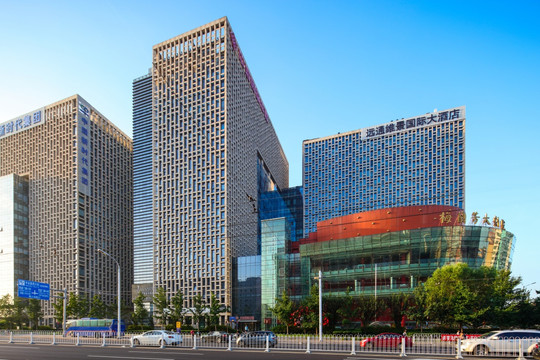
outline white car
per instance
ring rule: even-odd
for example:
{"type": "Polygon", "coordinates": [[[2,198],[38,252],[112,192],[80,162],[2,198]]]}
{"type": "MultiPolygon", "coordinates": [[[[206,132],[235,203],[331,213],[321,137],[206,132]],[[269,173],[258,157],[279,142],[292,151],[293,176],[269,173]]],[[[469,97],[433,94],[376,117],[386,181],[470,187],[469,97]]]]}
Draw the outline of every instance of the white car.
{"type": "Polygon", "coordinates": [[[155,346],[161,346],[163,342],[165,345],[178,345],[183,342],[182,335],[170,331],[160,330],[152,330],[144,333],[140,335],[134,337],[133,341],[136,346],[140,345],[155,346]]]}
{"type": "Polygon", "coordinates": [[[521,345],[523,354],[529,354],[540,339],[540,331],[536,330],[506,330],[502,331],[493,331],[476,338],[462,340],[461,345],[461,352],[470,354],[486,356],[490,354],[515,354],[519,353],[519,344],[521,340],[521,345]]]}

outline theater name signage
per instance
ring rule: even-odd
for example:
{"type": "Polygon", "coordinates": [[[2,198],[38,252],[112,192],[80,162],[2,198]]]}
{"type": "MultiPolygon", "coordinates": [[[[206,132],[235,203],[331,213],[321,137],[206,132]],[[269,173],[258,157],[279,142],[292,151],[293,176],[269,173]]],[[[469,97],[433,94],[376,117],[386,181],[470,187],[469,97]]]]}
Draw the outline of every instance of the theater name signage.
{"type": "MultiPolygon", "coordinates": [[[[505,231],[505,221],[497,216],[494,216],[491,223],[487,212],[481,220],[481,226],[490,226],[498,228],[505,231]]],[[[452,213],[448,211],[449,212],[442,212],[439,216],[439,220],[441,225],[446,225],[452,223],[452,213]]],[[[466,221],[466,216],[464,211],[460,211],[455,218],[453,222],[454,225],[464,225],[466,221]]],[[[471,216],[470,223],[472,225],[476,225],[480,219],[478,212],[473,212],[471,216]]]]}
{"type": "Polygon", "coordinates": [[[412,129],[419,128],[446,122],[465,118],[465,106],[455,108],[442,111],[438,111],[420,116],[406,119],[398,120],[378,126],[363,129],[361,134],[362,140],[367,139],[412,129]]]}
{"type": "Polygon", "coordinates": [[[0,123],[0,138],[3,138],[31,128],[43,124],[45,121],[45,108],[41,108],[28,113],[27,113],[16,118],[2,123],[0,123]]]}

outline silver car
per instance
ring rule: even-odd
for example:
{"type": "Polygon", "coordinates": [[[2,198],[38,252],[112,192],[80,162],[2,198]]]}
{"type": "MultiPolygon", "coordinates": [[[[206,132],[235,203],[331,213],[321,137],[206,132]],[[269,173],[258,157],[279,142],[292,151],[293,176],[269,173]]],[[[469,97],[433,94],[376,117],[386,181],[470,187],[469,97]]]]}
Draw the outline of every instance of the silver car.
{"type": "Polygon", "coordinates": [[[162,330],[152,330],[144,333],[140,335],[134,337],[133,341],[136,346],[140,345],[153,346],[161,346],[162,344],[167,345],[179,345],[182,341],[182,335],[170,331],[162,330]]]}
{"type": "Polygon", "coordinates": [[[255,331],[251,332],[247,332],[243,333],[237,338],[236,342],[237,346],[242,347],[246,346],[259,347],[266,346],[267,337],[268,339],[269,347],[275,347],[277,344],[277,336],[273,332],[269,331],[255,331]]]}
{"type": "Polygon", "coordinates": [[[522,352],[529,355],[540,338],[540,331],[536,330],[504,330],[502,331],[493,331],[476,338],[463,340],[461,343],[461,351],[465,353],[471,353],[475,355],[479,355],[486,356],[490,354],[517,354],[519,351],[519,345],[521,341],[522,352]]]}

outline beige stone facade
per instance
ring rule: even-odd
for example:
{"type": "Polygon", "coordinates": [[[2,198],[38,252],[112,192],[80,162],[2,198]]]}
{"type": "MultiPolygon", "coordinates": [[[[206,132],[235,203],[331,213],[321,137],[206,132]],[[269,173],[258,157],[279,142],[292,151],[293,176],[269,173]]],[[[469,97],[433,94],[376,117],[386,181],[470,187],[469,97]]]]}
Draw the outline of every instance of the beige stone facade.
{"type": "MultiPolygon", "coordinates": [[[[133,272],[132,265],[132,140],[122,132],[77,94],[36,111],[32,125],[25,127],[17,119],[0,124],[4,132],[0,137],[0,176],[15,174],[29,177],[29,244],[30,280],[49,283],[52,289],[64,289],[91,298],[98,293],[104,301],[112,305],[116,300],[116,266],[113,261],[97,252],[100,247],[117,259],[122,269],[122,295],[124,303],[130,304],[133,272]]],[[[54,313],[50,302],[44,301],[43,305],[46,322],[51,324],[54,313]]]]}
{"type": "Polygon", "coordinates": [[[213,292],[224,305],[232,305],[232,261],[234,257],[257,254],[258,217],[256,207],[258,192],[277,187],[282,188],[288,187],[288,163],[227,18],[222,18],[153,47],[153,145],[154,222],[155,236],[154,258],[155,286],[164,287],[170,296],[181,290],[185,297],[185,307],[193,307],[193,297],[200,294],[207,303],[213,292]]]}

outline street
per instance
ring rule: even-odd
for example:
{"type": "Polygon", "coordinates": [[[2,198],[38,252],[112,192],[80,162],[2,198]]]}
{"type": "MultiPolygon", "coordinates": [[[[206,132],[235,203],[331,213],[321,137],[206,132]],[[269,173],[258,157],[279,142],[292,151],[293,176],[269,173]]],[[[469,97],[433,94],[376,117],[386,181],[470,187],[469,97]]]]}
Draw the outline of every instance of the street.
{"type": "MultiPolygon", "coordinates": [[[[228,351],[221,349],[201,349],[195,350],[183,348],[167,348],[163,349],[155,348],[108,347],[90,346],[35,345],[21,344],[0,344],[0,360],[61,360],[86,359],[90,360],[109,359],[160,360],[187,360],[200,359],[223,360],[249,360],[253,359],[262,360],[270,359],[275,360],[306,359],[321,360],[325,359],[348,360],[364,360],[399,359],[399,354],[388,354],[366,353],[352,355],[345,353],[313,352],[309,354],[299,351],[283,351],[273,350],[269,352],[262,350],[246,350],[228,351]]],[[[439,356],[429,355],[429,359],[453,360],[456,356],[439,356]]],[[[418,359],[425,360],[427,356],[407,356],[412,360],[418,359]]]]}

